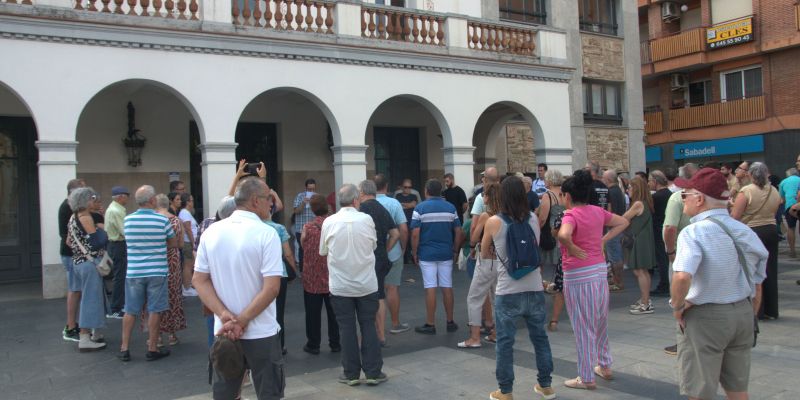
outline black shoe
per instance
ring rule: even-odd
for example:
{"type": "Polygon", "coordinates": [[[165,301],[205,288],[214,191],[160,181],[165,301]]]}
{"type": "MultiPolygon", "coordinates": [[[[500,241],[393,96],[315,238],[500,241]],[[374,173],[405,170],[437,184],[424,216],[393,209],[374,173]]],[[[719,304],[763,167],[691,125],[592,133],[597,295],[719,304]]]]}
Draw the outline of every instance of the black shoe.
{"type": "Polygon", "coordinates": [[[358,377],[354,378],[349,378],[343,375],[342,375],[338,378],[338,382],[345,384],[349,386],[357,386],[361,383],[358,377]]]}
{"type": "Polygon", "coordinates": [[[365,379],[365,383],[370,386],[375,386],[387,381],[388,379],[385,373],[380,373],[378,376],[374,377],[368,377],[365,379]]]}
{"type": "Polygon", "coordinates": [[[446,328],[447,332],[454,332],[458,330],[458,325],[453,321],[449,321],[447,322],[447,326],[446,328]]]}
{"type": "Polygon", "coordinates": [[[435,326],[426,324],[423,324],[425,325],[415,327],[415,331],[418,333],[431,335],[435,335],[436,334],[436,330],[435,326]]]}
{"type": "Polygon", "coordinates": [[[124,350],[126,351],[120,351],[117,356],[117,357],[120,361],[127,362],[131,360],[131,358],[129,350],[124,350]]]}
{"type": "Polygon", "coordinates": [[[330,349],[331,353],[337,353],[341,352],[342,349],[341,346],[330,346],[330,349]]]}
{"type": "Polygon", "coordinates": [[[312,348],[307,345],[306,345],[304,346],[303,347],[303,351],[304,351],[311,354],[316,355],[320,354],[320,352],[319,348],[312,348]]]}
{"type": "Polygon", "coordinates": [[[676,345],[668,346],[664,348],[664,351],[666,354],[674,356],[677,355],[677,343],[676,345]]]}
{"type": "Polygon", "coordinates": [[[166,349],[158,349],[160,350],[154,352],[152,351],[147,351],[146,356],[145,354],[146,361],[153,361],[166,357],[170,355],[170,350],[166,349]]]}

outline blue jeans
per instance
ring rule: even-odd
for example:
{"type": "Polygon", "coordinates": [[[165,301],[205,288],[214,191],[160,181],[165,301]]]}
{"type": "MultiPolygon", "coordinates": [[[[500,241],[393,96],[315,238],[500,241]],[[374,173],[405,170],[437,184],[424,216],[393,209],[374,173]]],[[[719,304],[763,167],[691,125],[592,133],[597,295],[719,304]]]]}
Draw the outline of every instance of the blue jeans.
{"type": "Polygon", "coordinates": [[[94,261],[86,261],[82,263],[74,265],[74,282],[80,289],[81,295],[78,324],[81,328],[92,329],[105,328],[105,296],[102,278],[98,272],[94,261]]]}
{"type": "Polygon", "coordinates": [[[495,299],[495,322],[497,339],[496,348],[496,377],[501,393],[512,393],[514,380],[513,361],[513,348],[516,331],[516,322],[521,316],[525,320],[528,330],[530,339],[535,351],[538,383],[543,387],[551,387],[553,364],[551,350],[545,328],[546,316],[544,292],[540,291],[532,291],[503,295],[497,295],[495,299]]]}

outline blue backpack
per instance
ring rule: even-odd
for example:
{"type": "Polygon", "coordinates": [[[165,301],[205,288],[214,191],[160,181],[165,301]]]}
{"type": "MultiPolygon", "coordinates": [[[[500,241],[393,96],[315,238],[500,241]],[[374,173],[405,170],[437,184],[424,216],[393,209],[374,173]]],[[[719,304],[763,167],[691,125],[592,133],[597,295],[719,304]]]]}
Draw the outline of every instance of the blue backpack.
{"type": "Polygon", "coordinates": [[[507,259],[503,263],[509,275],[514,279],[520,279],[529,273],[535,270],[539,267],[540,261],[539,247],[536,240],[534,232],[529,223],[530,216],[528,215],[523,222],[514,221],[505,214],[500,213],[498,214],[508,226],[506,237],[506,247],[507,259]]]}

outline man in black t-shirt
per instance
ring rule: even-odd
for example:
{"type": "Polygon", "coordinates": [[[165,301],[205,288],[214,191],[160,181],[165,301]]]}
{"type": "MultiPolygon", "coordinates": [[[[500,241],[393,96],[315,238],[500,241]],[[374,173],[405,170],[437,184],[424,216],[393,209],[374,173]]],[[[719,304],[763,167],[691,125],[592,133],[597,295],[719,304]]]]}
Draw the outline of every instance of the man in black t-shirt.
{"type": "MultiPolygon", "coordinates": [[[[414,209],[420,200],[412,191],[413,188],[411,179],[405,178],[402,183],[402,192],[395,194],[395,199],[400,202],[407,221],[410,223],[414,209]]],[[[410,235],[408,236],[408,242],[404,244],[406,249],[404,259],[405,264],[411,263],[411,256],[410,235]]]]}
{"type": "MultiPolygon", "coordinates": [[[[80,340],[79,335],[79,329],[77,325],[78,306],[81,294],[81,288],[79,283],[74,276],[72,257],[73,254],[71,249],[66,243],[69,221],[73,214],[66,198],[59,208],[58,214],[59,232],[61,238],[60,243],[60,254],[63,265],[65,269],[67,281],[67,322],[65,327],[62,332],[62,336],[64,340],[77,342],[80,340]]],[[[75,189],[86,186],[85,182],[81,179],[72,179],[67,184],[68,195],[75,189]]]]}
{"type": "Polygon", "coordinates": [[[651,296],[669,296],[670,292],[670,288],[668,272],[669,264],[663,237],[663,227],[667,205],[672,192],[669,188],[669,183],[664,173],[659,170],[655,170],[650,173],[649,183],[654,186],[655,192],[652,197],[654,206],[653,221],[655,252],[658,272],[660,280],[655,290],[651,291],[651,296]]]}
{"type": "Polygon", "coordinates": [[[600,165],[595,161],[588,161],[584,169],[590,171],[593,181],[593,190],[590,195],[589,204],[598,206],[609,211],[608,203],[608,186],[600,180],[600,165]]]}
{"type": "Polygon", "coordinates": [[[446,173],[444,176],[444,183],[446,188],[442,193],[443,198],[454,206],[460,218],[462,218],[467,209],[468,204],[466,195],[463,189],[454,184],[454,176],[450,173],[446,173]]]}

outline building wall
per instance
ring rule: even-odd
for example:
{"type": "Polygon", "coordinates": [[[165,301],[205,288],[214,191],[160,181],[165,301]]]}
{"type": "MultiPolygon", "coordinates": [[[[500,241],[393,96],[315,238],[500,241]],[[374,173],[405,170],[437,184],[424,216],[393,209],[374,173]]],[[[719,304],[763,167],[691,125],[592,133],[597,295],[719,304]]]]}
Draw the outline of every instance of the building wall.
{"type": "Polygon", "coordinates": [[[769,75],[764,77],[769,80],[769,84],[772,93],[771,100],[772,107],[775,115],[796,115],[800,113],[800,82],[800,47],[770,54],[768,63],[769,75]]]}
{"type": "Polygon", "coordinates": [[[613,81],[625,81],[625,60],[623,51],[624,39],[611,37],[604,35],[599,35],[581,32],[583,77],[593,79],[599,79],[613,81]]]}
{"type": "Polygon", "coordinates": [[[606,128],[595,127],[591,128],[587,128],[587,144],[589,159],[596,161],[600,164],[601,168],[616,169],[620,171],[630,171],[630,166],[628,154],[628,131],[624,129],[614,128],[606,128]]]}
{"type": "MultiPolygon", "coordinates": [[[[505,144],[507,149],[507,157],[505,165],[507,165],[507,172],[536,172],[536,160],[534,152],[534,140],[531,129],[527,124],[521,123],[513,123],[506,126],[505,144]]],[[[499,158],[497,163],[500,164],[499,158]]]]}
{"type": "Polygon", "coordinates": [[[712,23],[715,24],[726,21],[753,14],[753,0],[711,0],[711,15],[712,23]]]}

